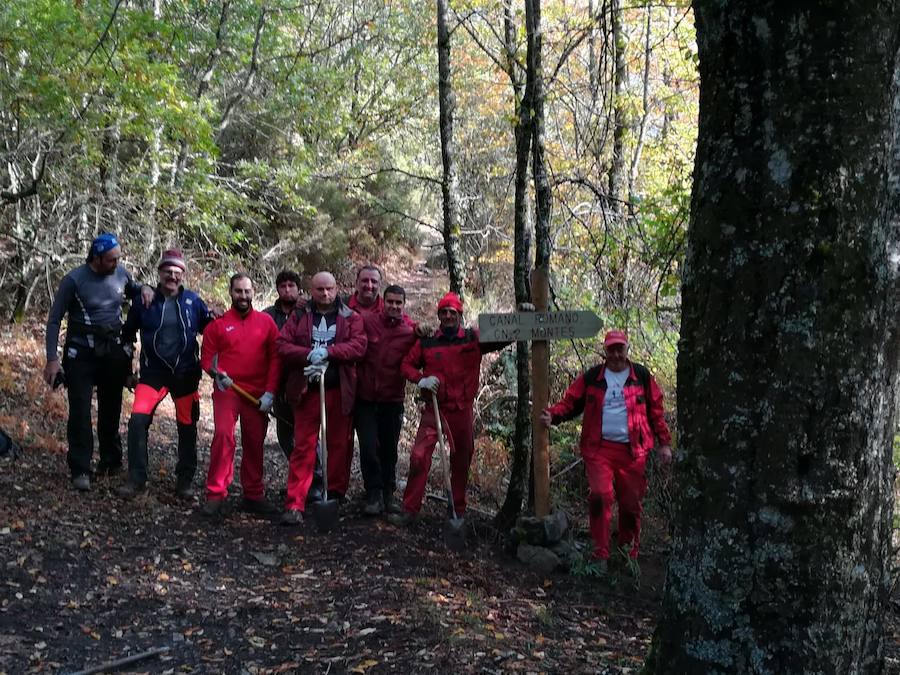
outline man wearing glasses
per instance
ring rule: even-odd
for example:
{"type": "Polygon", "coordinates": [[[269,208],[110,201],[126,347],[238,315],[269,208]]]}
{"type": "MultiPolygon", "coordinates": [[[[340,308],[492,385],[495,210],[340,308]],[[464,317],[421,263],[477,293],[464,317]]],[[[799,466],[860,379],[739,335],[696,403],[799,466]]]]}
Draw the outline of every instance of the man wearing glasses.
{"type": "Polygon", "coordinates": [[[213,314],[199,296],[182,286],[186,263],[180,250],[170,249],[165,251],[158,265],[158,283],[152,304],[146,308],[139,304],[132,305],[122,333],[127,344],[132,344],[138,331],[141,335],[140,378],[135,390],[133,406],[128,428],[128,480],[118,491],[120,498],[129,499],[146,490],[148,475],[148,432],[157,406],[170,393],[174,401],[178,436],[178,461],[176,467],[176,495],[183,499],[193,498],[192,484],[197,464],[197,423],[199,416],[199,397],[198,388],[201,377],[197,337],[213,319],[213,314]]]}

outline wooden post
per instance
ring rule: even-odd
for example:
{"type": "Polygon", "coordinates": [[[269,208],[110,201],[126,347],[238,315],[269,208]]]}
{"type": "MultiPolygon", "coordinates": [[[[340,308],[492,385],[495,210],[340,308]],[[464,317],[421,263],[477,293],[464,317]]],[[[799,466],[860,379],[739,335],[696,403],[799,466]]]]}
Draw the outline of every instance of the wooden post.
{"type": "MultiPolygon", "coordinates": [[[[548,515],[550,511],[549,429],[545,428],[539,419],[541,413],[549,404],[549,340],[535,340],[532,346],[532,413],[534,476],[534,500],[535,516],[540,517],[548,515]]],[[[546,267],[536,267],[532,272],[531,279],[532,297],[536,311],[549,311],[549,274],[546,267]]]]}

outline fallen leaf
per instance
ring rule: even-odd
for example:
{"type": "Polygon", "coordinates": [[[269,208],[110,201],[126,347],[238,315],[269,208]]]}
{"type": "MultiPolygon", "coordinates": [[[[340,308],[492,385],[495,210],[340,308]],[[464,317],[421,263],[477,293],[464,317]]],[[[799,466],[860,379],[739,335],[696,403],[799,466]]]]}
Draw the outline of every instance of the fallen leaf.
{"type": "Polygon", "coordinates": [[[362,662],[353,668],[350,672],[357,673],[365,673],[369,669],[379,663],[377,660],[370,659],[362,662]]]}

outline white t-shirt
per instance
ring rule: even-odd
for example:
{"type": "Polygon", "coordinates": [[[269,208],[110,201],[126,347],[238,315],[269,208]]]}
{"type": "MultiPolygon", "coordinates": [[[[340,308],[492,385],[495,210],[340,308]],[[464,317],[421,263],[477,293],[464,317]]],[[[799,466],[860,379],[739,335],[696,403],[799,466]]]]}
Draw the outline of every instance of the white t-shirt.
{"type": "Polygon", "coordinates": [[[613,372],[607,367],[604,374],[607,385],[607,389],[604,399],[602,417],[602,438],[613,442],[628,443],[629,439],[627,413],[623,389],[631,370],[627,368],[619,372],[613,372]]]}

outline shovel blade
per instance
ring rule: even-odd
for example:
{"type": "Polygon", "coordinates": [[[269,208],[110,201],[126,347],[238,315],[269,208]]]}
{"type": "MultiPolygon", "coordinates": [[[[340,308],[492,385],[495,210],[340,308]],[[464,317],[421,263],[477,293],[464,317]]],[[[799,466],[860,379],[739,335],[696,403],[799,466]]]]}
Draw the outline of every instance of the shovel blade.
{"type": "Polygon", "coordinates": [[[463,551],[466,547],[466,531],[464,518],[451,518],[444,523],[443,530],[443,537],[445,545],[451,550],[456,551],[463,551]]]}
{"type": "Polygon", "coordinates": [[[313,517],[317,527],[320,532],[328,532],[334,529],[337,525],[339,521],[339,504],[337,500],[331,499],[318,502],[312,505],[311,504],[313,517]]]}

